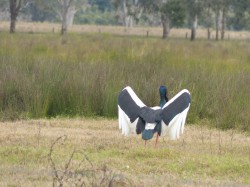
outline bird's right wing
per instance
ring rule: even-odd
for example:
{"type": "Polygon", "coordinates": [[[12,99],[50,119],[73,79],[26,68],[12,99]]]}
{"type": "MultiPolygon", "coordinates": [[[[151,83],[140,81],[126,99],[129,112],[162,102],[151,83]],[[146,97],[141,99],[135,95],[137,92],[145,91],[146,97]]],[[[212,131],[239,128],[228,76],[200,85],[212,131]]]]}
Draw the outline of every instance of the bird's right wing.
{"type": "Polygon", "coordinates": [[[119,129],[121,129],[123,135],[136,134],[134,133],[140,134],[145,127],[145,121],[140,117],[139,116],[140,110],[141,108],[146,106],[138,97],[132,89],[132,88],[128,86],[122,90],[118,97],[118,111],[119,129]]]}
{"type": "Polygon", "coordinates": [[[184,126],[186,121],[187,114],[189,110],[191,101],[191,95],[189,91],[185,89],[176,94],[172,99],[171,99],[163,106],[162,119],[163,124],[162,127],[162,131],[161,135],[163,136],[167,134],[170,139],[174,140],[179,138],[180,134],[182,134],[184,130],[184,126]]]}

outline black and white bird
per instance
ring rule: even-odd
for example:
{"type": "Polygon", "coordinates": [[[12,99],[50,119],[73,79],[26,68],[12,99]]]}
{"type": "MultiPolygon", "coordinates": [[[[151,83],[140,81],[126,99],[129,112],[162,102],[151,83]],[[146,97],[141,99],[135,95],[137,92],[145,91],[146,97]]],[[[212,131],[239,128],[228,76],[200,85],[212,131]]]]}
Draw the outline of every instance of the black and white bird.
{"type": "Polygon", "coordinates": [[[121,92],[118,97],[118,111],[119,129],[121,129],[123,135],[127,136],[131,134],[142,134],[142,139],[147,140],[151,139],[156,132],[156,145],[158,141],[158,136],[167,136],[173,140],[178,139],[181,133],[183,133],[186,120],[187,114],[189,110],[191,101],[191,97],[190,92],[186,89],[184,89],[178,93],[172,98],[168,101],[167,93],[167,89],[165,86],[161,86],[159,90],[160,94],[160,106],[153,107],[149,107],[144,104],[134,92],[131,87],[127,86],[121,92]]]}

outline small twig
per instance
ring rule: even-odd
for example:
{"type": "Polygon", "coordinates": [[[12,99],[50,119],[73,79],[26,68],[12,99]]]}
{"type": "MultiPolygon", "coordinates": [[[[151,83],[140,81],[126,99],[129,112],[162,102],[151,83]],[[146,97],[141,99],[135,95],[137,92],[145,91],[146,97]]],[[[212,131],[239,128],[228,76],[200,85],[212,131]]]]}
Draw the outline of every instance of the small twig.
{"type": "Polygon", "coordinates": [[[59,186],[63,186],[63,179],[64,175],[63,175],[60,177],[58,173],[60,170],[59,171],[56,167],[56,165],[53,159],[52,160],[52,155],[54,148],[54,147],[58,141],[62,139],[63,138],[65,138],[66,140],[67,136],[65,135],[58,137],[51,145],[50,150],[48,155],[48,159],[51,164],[52,169],[54,174],[53,181],[53,186],[55,186],[55,183],[56,181],[59,182],[59,186]]]}
{"type": "Polygon", "coordinates": [[[65,165],[64,171],[64,175],[66,175],[68,171],[68,169],[71,163],[73,157],[76,151],[76,148],[74,148],[73,152],[72,152],[70,157],[68,161],[65,165]]]}
{"type": "MultiPolygon", "coordinates": [[[[76,171],[79,170],[79,169],[84,161],[87,160],[88,156],[87,158],[87,154],[86,156],[83,152],[78,152],[80,153],[84,156],[80,163],[78,165],[76,169],[76,171]]],[[[93,166],[92,165],[92,167],[93,167],[93,166]]]]}
{"type": "Polygon", "coordinates": [[[102,179],[101,180],[99,186],[102,186],[102,184],[105,180],[106,178],[107,168],[105,164],[102,169],[103,173],[102,179]]]}
{"type": "Polygon", "coordinates": [[[89,158],[85,153],[81,151],[77,151],[75,147],[70,155],[70,156],[65,164],[63,169],[57,168],[56,164],[52,157],[55,149],[56,144],[61,140],[66,140],[67,136],[64,135],[59,137],[54,141],[52,142],[48,156],[48,159],[50,164],[53,171],[53,186],[57,186],[62,187],[69,184],[72,184],[76,186],[113,186],[117,183],[121,183],[120,182],[128,184],[128,183],[132,185],[131,181],[124,176],[122,175],[117,175],[112,172],[112,170],[107,169],[106,163],[100,168],[94,166],[94,165],[89,158]],[[76,168],[72,168],[72,162],[74,155],[76,154],[79,153],[82,155],[82,159],[79,163],[76,168]],[[81,170],[79,170],[81,167],[84,161],[88,162],[91,168],[90,169],[86,168],[81,170]],[[71,167],[72,169],[70,170],[71,167]]]}
{"type": "Polygon", "coordinates": [[[221,143],[222,141],[221,134],[221,130],[219,128],[219,155],[221,155],[222,151],[222,147],[221,143]]]}
{"type": "Polygon", "coordinates": [[[210,131],[210,150],[212,156],[212,131],[210,131]]]}
{"type": "Polygon", "coordinates": [[[234,134],[234,130],[232,128],[231,139],[231,149],[233,146],[233,142],[234,134]]]}
{"type": "Polygon", "coordinates": [[[204,134],[202,126],[201,128],[201,136],[202,144],[204,144],[204,134]]]}
{"type": "Polygon", "coordinates": [[[37,136],[37,140],[38,148],[40,146],[41,132],[41,124],[39,121],[38,126],[38,131],[37,136]]]}

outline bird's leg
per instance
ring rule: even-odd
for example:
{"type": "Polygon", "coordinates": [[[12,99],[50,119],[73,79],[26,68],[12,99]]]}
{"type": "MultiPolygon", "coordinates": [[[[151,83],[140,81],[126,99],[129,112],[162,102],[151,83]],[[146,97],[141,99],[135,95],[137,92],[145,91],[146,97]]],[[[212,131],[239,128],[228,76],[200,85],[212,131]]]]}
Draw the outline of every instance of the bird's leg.
{"type": "Polygon", "coordinates": [[[157,132],[156,138],[155,147],[155,149],[158,142],[158,140],[159,134],[157,132]]]}
{"type": "Polygon", "coordinates": [[[145,140],[145,148],[146,146],[147,140],[145,140]]]}

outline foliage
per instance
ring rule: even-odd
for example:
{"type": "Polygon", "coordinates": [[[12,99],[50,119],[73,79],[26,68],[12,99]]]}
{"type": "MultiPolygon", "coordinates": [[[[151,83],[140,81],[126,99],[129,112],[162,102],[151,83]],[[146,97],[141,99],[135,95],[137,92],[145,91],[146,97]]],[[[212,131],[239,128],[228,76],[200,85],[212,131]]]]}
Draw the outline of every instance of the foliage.
{"type": "MultiPolygon", "coordinates": [[[[215,28],[216,24],[214,18],[218,11],[224,11],[226,18],[226,29],[235,30],[249,30],[250,26],[250,0],[171,0],[167,1],[159,0],[140,0],[136,1],[128,0],[123,1],[117,0],[106,0],[108,1],[100,0],[73,0],[76,3],[77,11],[75,23],[79,24],[92,23],[90,24],[113,25],[119,25],[121,21],[117,12],[120,7],[120,10],[124,1],[127,6],[128,15],[133,16],[136,24],[150,25],[154,24],[159,26],[161,23],[158,15],[164,13],[166,14],[170,14],[172,21],[172,27],[178,27],[182,26],[189,27],[190,24],[190,20],[195,12],[198,16],[199,26],[211,28],[215,28]],[[141,9],[137,7],[138,3],[143,7],[144,14],[141,9]],[[84,8],[80,10],[80,8],[84,3],[84,8]]],[[[21,10],[21,18],[34,21],[44,21],[59,22],[61,18],[60,11],[59,1],[39,0],[29,1],[26,8],[21,10]]],[[[9,6],[9,0],[2,0],[0,3],[1,10],[0,19],[4,19],[9,18],[8,12],[9,6]]]]}
{"type": "Polygon", "coordinates": [[[233,2],[233,6],[230,8],[233,10],[229,16],[228,23],[228,27],[235,30],[244,30],[242,29],[249,30],[250,28],[250,24],[249,26],[250,20],[250,1],[248,0],[237,0],[239,1],[234,0],[233,2]]]}
{"type": "Polygon", "coordinates": [[[114,0],[89,0],[89,4],[92,6],[97,6],[100,11],[102,12],[111,11],[113,10],[113,6],[112,1],[114,0]]]}
{"type": "Polygon", "coordinates": [[[158,12],[161,16],[162,17],[168,17],[171,21],[171,27],[177,26],[182,26],[184,22],[185,15],[185,11],[184,6],[181,0],[177,0],[164,1],[160,0],[156,1],[152,0],[139,0],[140,4],[143,8],[146,13],[154,14],[158,14],[158,12]]]}
{"type": "Polygon", "coordinates": [[[74,21],[77,24],[89,24],[106,25],[115,25],[117,24],[117,20],[116,19],[114,13],[107,11],[102,11],[96,6],[92,6],[89,8],[84,9],[86,10],[81,10],[76,13],[74,21]]]}
{"type": "Polygon", "coordinates": [[[58,21],[59,19],[57,17],[56,13],[51,6],[47,6],[46,2],[42,1],[32,1],[34,2],[30,3],[29,9],[31,16],[31,20],[36,22],[41,21],[39,22],[50,21],[58,21]]]}
{"type": "Polygon", "coordinates": [[[160,8],[160,12],[163,14],[167,14],[171,21],[171,27],[178,27],[183,26],[184,23],[185,13],[184,5],[183,5],[182,1],[178,0],[171,0],[173,1],[168,1],[168,3],[166,3],[161,7],[160,8]]]}
{"type": "Polygon", "coordinates": [[[206,14],[201,10],[205,9],[205,5],[204,5],[202,0],[185,0],[185,6],[184,6],[186,10],[188,24],[189,26],[191,21],[192,23],[193,18],[196,16],[198,16],[199,19],[203,14],[206,14]]]}

